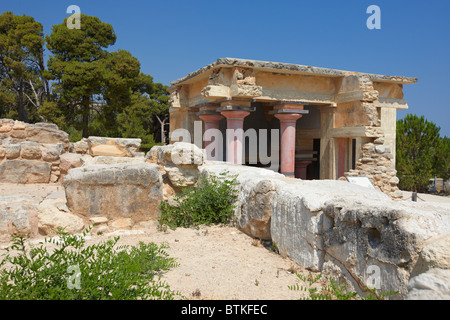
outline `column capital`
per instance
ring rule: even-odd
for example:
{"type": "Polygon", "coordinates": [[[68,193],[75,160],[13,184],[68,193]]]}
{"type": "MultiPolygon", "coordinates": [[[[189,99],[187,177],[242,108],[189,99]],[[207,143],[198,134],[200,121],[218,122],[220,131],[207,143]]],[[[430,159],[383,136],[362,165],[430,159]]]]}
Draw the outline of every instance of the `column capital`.
{"type": "Polygon", "coordinates": [[[220,113],[215,110],[218,108],[218,104],[209,103],[205,103],[198,106],[200,111],[195,114],[202,120],[206,122],[216,121],[220,121],[223,117],[220,113]]]}
{"type": "Polygon", "coordinates": [[[294,113],[277,113],[273,115],[282,122],[295,122],[300,118],[302,117],[302,114],[294,113]]]}

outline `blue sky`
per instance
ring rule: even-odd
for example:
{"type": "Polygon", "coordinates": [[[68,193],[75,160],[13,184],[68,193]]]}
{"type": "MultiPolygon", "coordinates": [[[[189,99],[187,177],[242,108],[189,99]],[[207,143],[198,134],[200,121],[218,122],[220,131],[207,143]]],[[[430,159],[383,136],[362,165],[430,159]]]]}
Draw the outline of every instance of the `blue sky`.
{"type": "Polygon", "coordinates": [[[415,0],[349,0],[267,1],[263,0],[191,1],[142,1],[56,0],[50,1],[19,0],[15,1],[1,1],[0,12],[8,11],[32,16],[43,24],[45,33],[50,34],[52,25],[59,24],[68,16],[66,10],[69,5],[78,5],[82,13],[95,16],[112,25],[117,35],[117,42],[110,50],[126,49],[141,61],[141,71],[153,76],[155,81],[168,85],[172,81],[215,61],[220,57],[229,57],[273,61],[372,73],[415,77],[419,78],[418,83],[405,86],[404,93],[410,110],[398,112],[399,119],[410,113],[424,116],[441,127],[441,135],[450,136],[450,100],[447,95],[450,90],[450,0],[419,1],[415,0]],[[370,15],[366,13],[368,5],[378,5],[381,10],[381,30],[369,30],[365,24],[370,15]]]}

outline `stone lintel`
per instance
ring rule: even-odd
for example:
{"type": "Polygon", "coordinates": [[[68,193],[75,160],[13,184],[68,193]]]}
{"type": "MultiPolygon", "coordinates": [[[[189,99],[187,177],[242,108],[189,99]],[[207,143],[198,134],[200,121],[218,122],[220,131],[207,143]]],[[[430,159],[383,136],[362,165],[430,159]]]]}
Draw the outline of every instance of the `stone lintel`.
{"type": "Polygon", "coordinates": [[[353,137],[351,138],[364,137],[378,137],[382,134],[380,128],[375,128],[375,130],[371,127],[363,126],[359,126],[361,127],[345,127],[335,128],[331,129],[331,136],[334,138],[348,138],[353,137]]]}
{"type": "Polygon", "coordinates": [[[379,97],[377,101],[374,101],[374,105],[377,107],[386,108],[394,108],[398,110],[404,110],[409,108],[406,100],[402,99],[387,98],[379,97]]]}

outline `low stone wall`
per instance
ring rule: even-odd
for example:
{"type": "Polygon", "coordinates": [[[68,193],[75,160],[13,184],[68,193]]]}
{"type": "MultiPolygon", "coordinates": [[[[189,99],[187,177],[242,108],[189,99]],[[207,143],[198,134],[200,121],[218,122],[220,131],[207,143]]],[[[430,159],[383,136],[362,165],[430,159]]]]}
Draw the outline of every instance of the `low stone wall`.
{"type": "MultiPolygon", "coordinates": [[[[98,157],[136,158],[143,162],[145,154],[140,152],[141,139],[96,137],[92,136],[75,143],[69,142],[69,136],[66,132],[59,130],[55,124],[43,123],[30,124],[9,119],[0,119],[0,183],[52,183],[61,182],[69,170],[82,165],[81,155],[85,156],[85,161],[89,161],[89,158],[98,157]]],[[[107,162],[118,162],[109,160],[103,160],[107,162]]],[[[94,163],[102,160],[95,161],[90,161],[94,163]]]]}
{"type": "Polygon", "coordinates": [[[401,292],[396,298],[406,298],[409,280],[433,267],[448,268],[448,253],[448,245],[442,245],[442,238],[450,239],[450,204],[424,204],[402,201],[395,201],[380,191],[362,187],[343,181],[322,180],[318,181],[306,181],[286,178],[268,170],[220,163],[206,163],[198,168],[202,175],[219,174],[227,171],[230,176],[238,174],[237,180],[240,184],[236,210],[236,227],[253,237],[272,240],[278,248],[281,255],[287,256],[308,269],[321,272],[328,276],[344,280],[361,295],[365,286],[379,284],[379,288],[382,292],[390,290],[401,292]]]}
{"type": "Polygon", "coordinates": [[[69,136],[66,132],[59,130],[57,125],[49,123],[43,123],[29,124],[24,122],[7,119],[0,119],[0,139],[12,138],[17,140],[26,141],[30,141],[45,144],[55,144],[62,143],[65,151],[68,151],[69,145],[69,136]]]}
{"type": "Polygon", "coordinates": [[[0,182],[11,183],[46,183],[58,181],[61,173],[59,168],[60,164],[60,156],[64,150],[63,143],[51,144],[40,143],[20,140],[13,138],[8,138],[0,141],[0,182]]]}

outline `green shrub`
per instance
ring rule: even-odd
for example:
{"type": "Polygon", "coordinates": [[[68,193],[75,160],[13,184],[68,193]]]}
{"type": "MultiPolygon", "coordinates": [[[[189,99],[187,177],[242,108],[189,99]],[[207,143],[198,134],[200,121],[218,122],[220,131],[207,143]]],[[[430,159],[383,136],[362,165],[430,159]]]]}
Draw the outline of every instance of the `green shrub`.
{"type": "Polygon", "coordinates": [[[85,247],[85,237],[90,228],[81,236],[73,235],[59,231],[59,238],[45,239],[45,244],[51,243],[57,247],[50,252],[44,244],[27,249],[24,236],[14,236],[11,246],[0,263],[0,299],[38,300],[98,300],[102,299],[123,300],[146,299],[172,299],[179,294],[172,291],[167,284],[160,280],[160,274],[178,265],[164,250],[169,247],[164,244],[159,246],[153,243],[146,244],[141,241],[138,246],[120,246],[115,248],[120,237],[97,244],[85,247]]]}
{"type": "Polygon", "coordinates": [[[346,284],[340,283],[335,281],[330,277],[327,284],[321,287],[320,291],[316,288],[312,288],[312,285],[322,278],[322,273],[314,277],[311,272],[307,277],[296,272],[297,278],[303,282],[308,284],[308,286],[304,286],[297,283],[294,285],[287,287],[291,290],[308,292],[309,296],[304,299],[315,300],[382,300],[387,297],[397,295],[397,291],[390,291],[379,294],[375,290],[367,287],[363,290],[369,293],[365,296],[361,297],[355,292],[348,291],[346,284]]]}
{"type": "Polygon", "coordinates": [[[211,175],[209,178],[201,177],[197,183],[196,187],[184,189],[181,194],[177,195],[174,200],[175,204],[171,206],[168,201],[163,201],[160,206],[161,212],[159,223],[162,229],[171,228],[197,226],[201,224],[209,225],[213,224],[228,223],[234,214],[235,202],[237,198],[238,190],[234,187],[237,185],[236,176],[229,178],[227,176],[227,171],[219,176],[211,175]]]}

